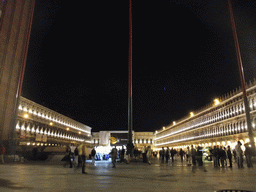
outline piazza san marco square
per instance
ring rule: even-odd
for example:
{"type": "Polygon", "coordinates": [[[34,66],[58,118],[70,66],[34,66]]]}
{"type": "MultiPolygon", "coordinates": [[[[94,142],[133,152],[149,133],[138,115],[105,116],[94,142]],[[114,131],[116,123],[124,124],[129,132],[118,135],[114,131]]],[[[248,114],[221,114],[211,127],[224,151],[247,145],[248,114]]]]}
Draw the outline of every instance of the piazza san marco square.
{"type": "MultiPolygon", "coordinates": [[[[243,144],[242,148],[244,151],[244,144],[249,142],[243,99],[241,90],[236,89],[217,99],[212,103],[196,111],[190,112],[188,116],[182,119],[174,121],[171,125],[161,127],[154,132],[137,132],[133,131],[133,143],[140,151],[143,146],[150,145],[153,151],[159,151],[163,147],[167,147],[177,149],[183,148],[184,150],[190,145],[199,146],[208,149],[217,145],[227,147],[229,144],[233,150],[238,140],[243,144]]],[[[115,146],[119,149],[126,146],[128,131],[108,131],[92,132],[92,128],[82,124],[54,111],[33,102],[25,98],[21,97],[19,108],[18,118],[16,128],[16,132],[18,145],[26,148],[41,147],[47,152],[64,152],[66,145],[73,143],[77,145],[85,141],[88,146],[88,150],[95,146],[100,150],[107,151],[111,150],[111,146],[115,146]],[[111,144],[110,140],[114,138],[116,144],[111,144]]],[[[256,81],[248,83],[247,88],[248,98],[253,130],[255,136],[256,114],[256,81]]],[[[254,138],[256,142],[256,137],[254,138]]]]}

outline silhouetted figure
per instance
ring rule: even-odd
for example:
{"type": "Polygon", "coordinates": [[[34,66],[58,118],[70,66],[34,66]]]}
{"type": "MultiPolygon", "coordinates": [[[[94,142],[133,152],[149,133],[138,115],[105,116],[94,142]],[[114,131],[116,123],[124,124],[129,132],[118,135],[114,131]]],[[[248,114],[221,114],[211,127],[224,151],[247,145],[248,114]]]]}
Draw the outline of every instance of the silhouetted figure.
{"type": "Polygon", "coordinates": [[[223,147],[220,147],[219,153],[219,157],[221,161],[222,168],[226,167],[225,166],[224,161],[225,163],[226,157],[226,153],[223,149],[223,147]]]}
{"type": "Polygon", "coordinates": [[[247,165],[248,168],[253,167],[251,160],[252,154],[252,148],[248,146],[250,145],[248,144],[246,144],[245,147],[246,147],[245,152],[246,159],[247,165]]]}
{"type": "Polygon", "coordinates": [[[142,150],[143,162],[143,163],[147,163],[146,150],[146,146],[143,146],[142,150]]]}
{"type": "Polygon", "coordinates": [[[185,153],[181,148],[179,154],[181,158],[181,162],[183,163],[183,158],[185,154],[185,153]]]}
{"type": "Polygon", "coordinates": [[[115,166],[117,156],[117,152],[116,145],[114,149],[113,147],[111,152],[112,158],[113,169],[115,166]]]}
{"type": "Polygon", "coordinates": [[[227,156],[229,160],[229,167],[232,168],[232,153],[230,147],[231,146],[228,146],[227,155],[227,156]]]}
{"type": "Polygon", "coordinates": [[[174,162],[174,155],[177,153],[175,149],[174,151],[173,147],[170,152],[171,153],[172,163],[174,162]]]}
{"type": "Polygon", "coordinates": [[[170,157],[170,150],[168,146],[165,153],[166,161],[167,164],[170,157]]]}
{"type": "Polygon", "coordinates": [[[165,153],[164,147],[163,146],[160,154],[162,159],[162,163],[164,163],[165,153]]]}

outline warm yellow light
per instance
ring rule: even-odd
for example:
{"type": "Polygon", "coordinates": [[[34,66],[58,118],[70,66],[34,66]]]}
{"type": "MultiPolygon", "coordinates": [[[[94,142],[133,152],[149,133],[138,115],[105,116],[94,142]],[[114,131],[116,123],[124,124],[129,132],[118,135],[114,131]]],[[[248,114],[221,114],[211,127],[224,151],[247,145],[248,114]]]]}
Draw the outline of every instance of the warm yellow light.
{"type": "Polygon", "coordinates": [[[194,113],[192,112],[190,112],[190,117],[193,117],[194,115],[194,113]]]}
{"type": "Polygon", "coordinates": [[[78,133],[81,134],[81,132],[78,133]]]}
{"type": "Polygon", "coordinates": [[[51,127],[53,124],[51,121],[50,123],[51,127]]]}
{"type": "Polygon", "coordinates": [[[163,127],[163,130],[165,130],[165,127],[163,127]]]}
{"type": "Polygon", "coordinates": [[[176,123],[177,122],[173,121],[173,125],[176,125],[176,123]]]}
{"type": "Polygon", "coordinates": [[[215,99],[214,102],[215,107],[216,106],[220,104],[220,103],[219,99],[215,99]]]}
{"type": "Polygon", "coordinates": [[[68,130],[69,130],[69,128],[65,129],[68,130]]]}
{"type": "Polygon", "coordinates": [[[28,118],[29,117],[27,113],[26,115],[25,113],[24,118],[28,118]]]}

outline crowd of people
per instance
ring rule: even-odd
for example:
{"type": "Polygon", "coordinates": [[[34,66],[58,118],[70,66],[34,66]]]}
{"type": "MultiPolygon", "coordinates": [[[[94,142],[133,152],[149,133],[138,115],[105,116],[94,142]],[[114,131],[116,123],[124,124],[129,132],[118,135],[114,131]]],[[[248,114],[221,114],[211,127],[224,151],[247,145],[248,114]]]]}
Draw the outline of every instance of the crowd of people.
{"type": "MultiPolygon", "coordinates": [[[[83,168],[82,169],[82,173],[85,174],[86,174],[85,169],[85,164],[87,148],[85,144],[84,143],[78,146],[74,146],[76,145],[72,144],[69,146],[67,146],[66,154],[62,160],[63,161],[69,163],[71,169],[74,166],[78,168],[79,167],[83,168]]],[[[64,164],[64,168],[66,165],[67,164],[64,164]]]]}
{"type": "Polygon", "coordinates": [[[252,155],[252,149],[249,144],[245,144],[245,151],[243,151],[241,147],[242,145],[242,144],[239,140],[234,150],[231,150],[230,146],[226,147],[228,148],[222,147],[214,146],[214,149],[211,150],[211,152],[213,156],[214,163],[214,167],[227,167],[228,163],[227,162],[227,158],[229,162],[229,166],[228,167],[232,168],[233,166],[233,157],[237,164],[238,168],[242,168],[244,167],[243,165],[244,155],[246,160],[247,166],[248,168],[253,167],[251,159],[252,155]]]}
{"type": "MultiPolygon", "coordinates": [[[[183,165],[184,160],[187,165],[192,167],[192,171],[196,170],[195,169],[196,165],[206,171],[203,165],[203,155],[204,149],[198,145],[196,148],[192,145],[185,150],[182,149],[176,150],[174,148],[164,147],[158,152],[153,152],[150,146],[144,146],[140,152],[137,147],[131,148],[130,151],[123,148],[118,151],[116,147],[112,148],[110,153],[112,160],[113,167],[116,167],[116,160],[120,158],[120,162],[124,162],[129,163],[132,155],[136,162],[142,155],[143,163],[151,164],[151,159],[154,155],[155,158],[159,152],[159,158],[163,164],[164,163],[168,164],[170,163],[174,164],[176,160],[175,157],[178,156],[183,165]]],[[[229,145],[227,148],[220,146],[215,146],[209,150],[210,154],[210,159],[213,159],[213,163],[215,168],[222,167],[228,167],[232,168],[234,159],[237,164],[238,168],[243,168],[244,160],[244,155],[245,157],[248,168],[253,167],[251,159],[253,155],[252,149],[248,143],[244,145],[245,149],[244,152],[241,148],[242,144],[239,140],[233,151],[229,145]]],[[[82,166],[82,173],[85,173],[85,159],[86,155],[91,157],[93,165],[95,163],[95,158],[96,152],[94,148],[92,149],[90,154],[86,154],[86,146],[83,144],[77,147],[72,144],[67,147],[67,155],[62,159],[66,158],[65,161],[70,164],[71,169],[74,163],[75,166],[82,166]]]]}
{"type": "MultiPolygon", "coordinates": [[[[209,156],[213,159],[214,167],[228,167],[232,168],[233,166],[233,161],[234,159],[237,164],[238,168],[243,168],[244,157],[245,155],[246,163],[248,168],[253,167],[253,165],[251,159],[253,155],[252,149],[248,143],[244,145],[245,149],[243,152],[242,147],[241,149],[242,144],[239,140],[238,142],[234,149],[232,151],[230,146],[227,146],[227,150],[225,147],[221,146],[214,146],[212,149],[208,150],[210,151],[210,155],[209,156]]],[[[162,161],[162,163],[166,162],[167,164],[170,159],[173,164],[174,162],[174,156],[176,155],[180,157],[182,163],[185,156],[188,165],[196,165],[197,162],[199,166],[202,166],[203,162],[203,149],[199,145],[196,150],[192,144],[190,149],[188,146],[186,152],[181,149],[178,151],[172,148],[172,149],[162,147],[162,149],[159,153],[159,157],[162,161]]]]}

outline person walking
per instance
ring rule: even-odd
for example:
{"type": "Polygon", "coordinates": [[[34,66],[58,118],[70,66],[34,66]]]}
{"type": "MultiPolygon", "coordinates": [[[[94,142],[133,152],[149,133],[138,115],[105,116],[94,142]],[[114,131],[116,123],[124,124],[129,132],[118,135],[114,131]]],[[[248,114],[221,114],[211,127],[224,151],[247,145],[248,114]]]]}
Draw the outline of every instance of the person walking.
{"type": "Polygon", "coordinates": [[[227,155],[227,156],[229,160],[229,167],[232,168],[232,153],[230,147],[231,146],[228,146],[227,155]]]}
{"type": "Polygon", "coordinates": [[[183,164],[183,157],[185,153],[181,148],[179,154],[180,155],[182,164],[183,164]]]}
{"type": "Polygon", "coordinates": [[[111,154],[112,158],[112,162],[113,166],[111,167],[115,168],[116,166],[115,165],[117,156],[117,152],[116,145],[113,149],[112,147],[111,154]]]}
{"type": "Polygon", "coordinates": [[[85,144],[84,143],[82,144],[78,147],[78,151],[82,161],[82,174],[87,174],[85,171],[85,166],[86,154],[87,148],[85,144]]]}

